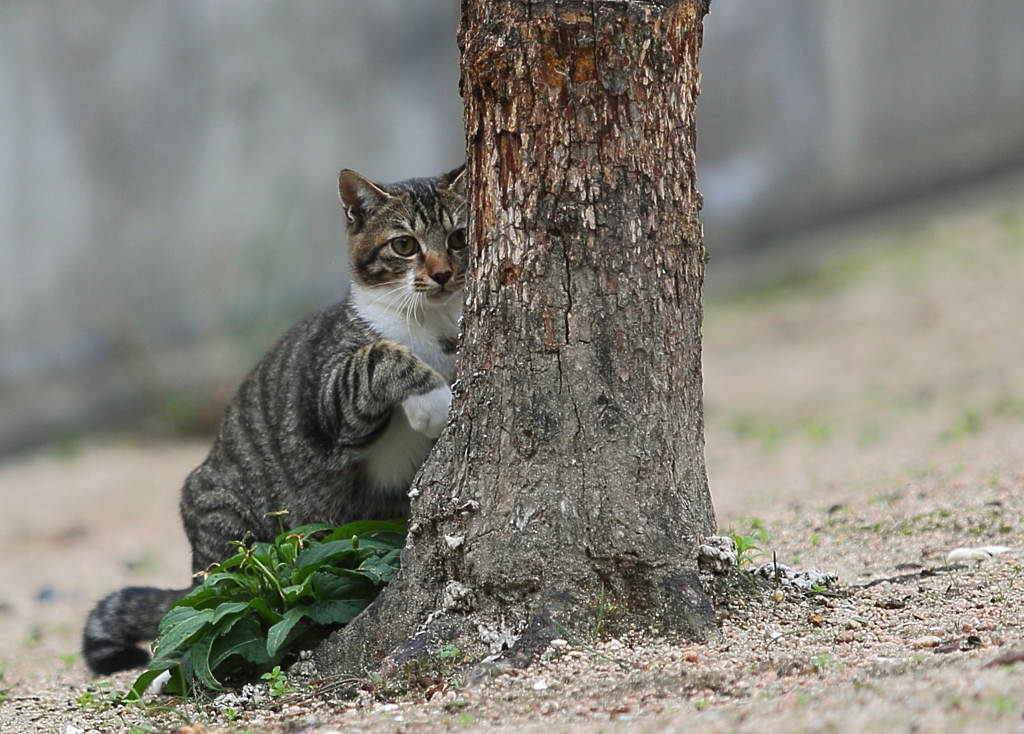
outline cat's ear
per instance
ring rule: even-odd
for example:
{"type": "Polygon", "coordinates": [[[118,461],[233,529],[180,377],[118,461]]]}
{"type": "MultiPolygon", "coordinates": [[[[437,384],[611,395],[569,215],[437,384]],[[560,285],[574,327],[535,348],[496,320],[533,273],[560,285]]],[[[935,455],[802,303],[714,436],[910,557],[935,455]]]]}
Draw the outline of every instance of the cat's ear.
{"type": "Polygon", "coordinates": [[[349,169],[345,169],[339,174],[338,183],[339,198],[343,207],[350,226],[357,229],[362,227],[370,213],[384,204],[390,196],[364,177],[349,169]]]}
{"type": "Polygon", "coordinates": [[[439,177],[444,188],[451,190],[457,194],[464,197],[466,196],[466,169],[465,164],[439,177]]]}

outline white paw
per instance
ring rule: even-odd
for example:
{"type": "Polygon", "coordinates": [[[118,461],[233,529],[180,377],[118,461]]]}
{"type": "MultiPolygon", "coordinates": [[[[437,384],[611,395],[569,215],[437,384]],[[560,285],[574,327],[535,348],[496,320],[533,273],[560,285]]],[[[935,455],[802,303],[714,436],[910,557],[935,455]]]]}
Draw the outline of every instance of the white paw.
{"type": "Polygon", "coordinates": [[[447,421],[447,414],[453,397],[450,388],[446,385],[427,393],[410,397],[403,401],[402,405],[410,425],[414,430],[432,438],[439,436],[447,421]]]}
{"type": "Polygon", "coordinates": [[[164,694],[168,683],[171,678],[171,670],[165,670],[150,683],[146,691],[147,694],[156,695],[160,695],[164,694]]]}

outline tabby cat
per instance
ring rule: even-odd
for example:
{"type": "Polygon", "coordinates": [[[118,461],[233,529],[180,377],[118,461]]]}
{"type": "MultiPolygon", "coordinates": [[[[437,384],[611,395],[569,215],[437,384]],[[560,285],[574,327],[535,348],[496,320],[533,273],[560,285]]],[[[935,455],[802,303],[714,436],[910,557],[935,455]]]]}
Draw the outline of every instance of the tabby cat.
{"type": "MultiPolygon", "coordinates": [[[[290,528],[309,523],[343,524],[360,519],[389,519],[408,516],[410,482],[444,426],[451,399],[467,255],[466,208],[463,168],[436,177],[380,186],[347,169],[339,175],[339,194],[347,219],[351,267],[351,293],[345,301],[310,316],[291,329],[256,366],[230,402],[207,459],[185,479],[179,510],[192,550],[192,570],[197,573],[231,555],[230,540],[270,541],[278,534],[278,519],[267,514],[287,508],[284,520],[290,528]]],[[[155,638],[159,622],[171,604],[190,591],[129,587],[107,596],[90,613],[83,634],[83,657],[94,672],[104,674],[144,665],[150,656],[135,644],[155,638]]]]}

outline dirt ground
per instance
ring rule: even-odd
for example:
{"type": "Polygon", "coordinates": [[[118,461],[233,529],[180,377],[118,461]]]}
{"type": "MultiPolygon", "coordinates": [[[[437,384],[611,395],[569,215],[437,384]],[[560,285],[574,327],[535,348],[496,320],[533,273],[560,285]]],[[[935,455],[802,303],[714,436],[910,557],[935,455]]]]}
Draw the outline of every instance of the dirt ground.
{"type": "Polygon", "coordinates": [[[714,645],[681,645],[617,630],[593,647],[573,640],[555,645],[538,665],[471,688],[455,685],[350,698],[304,695],[301,680],[282,698],[257,687],[245,700],[183,703],[167,699],[125,708],[109,703],[134,677],[89,678],[78,654],[80,628],[88,608],[101,595],[127,584],[183,585],[188,577],[188,552],[175,512],[180,480],[204,456],[205,444],[122,437],[74,441],[0,464],[0,732],[152,732],[175,731],[330,732],[536,731],[553,732],[1024,732],[1024,667],[1005,663],[1024,648],[1024,223],[1024,180],[1018,178],[934,201],[897,216],[878,217],[784,246],[780,257],[712,264],[705,328],[707,468],[722,530],[744,536],[782,564],[836,572],[841,595],[807,595],[785,587],[735,597],[720,609],[722,640],[714,645]],[[1005,547],[983,559],[946,561],[953,548],[1005,547]]]}

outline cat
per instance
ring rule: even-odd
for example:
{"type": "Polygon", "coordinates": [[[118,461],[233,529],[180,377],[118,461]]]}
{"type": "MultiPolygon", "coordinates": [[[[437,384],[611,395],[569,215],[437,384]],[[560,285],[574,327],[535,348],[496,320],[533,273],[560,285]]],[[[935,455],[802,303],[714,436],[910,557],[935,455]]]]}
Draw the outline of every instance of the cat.
{"type": "MultiPolygon", "coordinates": [[[[192,551],[192,571],[197,574],[231,555],[230,540],[271,541],[279,533],[278,518],[267,515],[286,508],[285,523],[289,528],[311,523],[339,525],[356,520],[408,517],[410,483],[446,423],[454,374],[467,261],[465,175],[464,166],[437,177],[380,186],[347,169],[340,173],[337,186],[347,222],[352,290],[345,301],[309,316],[286,333],[250,373],[228,405],[208,458],[187,477],[181,493],[180,514],[192,551]]],[[[89,669],[102,675],[147,664],[150,656],[136,644],[154,639],[167,608],[190,591],[129,586],[106,597],[89,613],[83,634],[83,654],[89,669]]]]}

